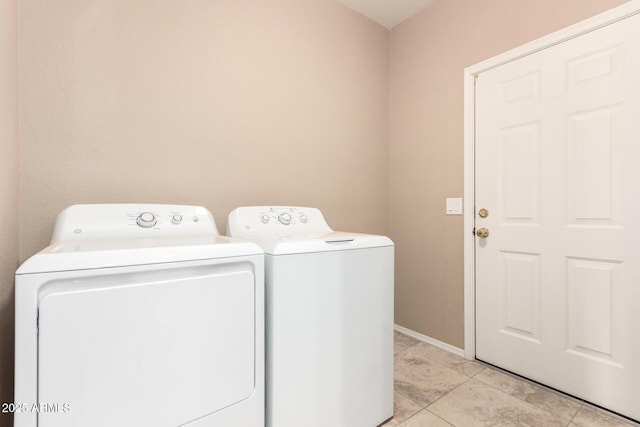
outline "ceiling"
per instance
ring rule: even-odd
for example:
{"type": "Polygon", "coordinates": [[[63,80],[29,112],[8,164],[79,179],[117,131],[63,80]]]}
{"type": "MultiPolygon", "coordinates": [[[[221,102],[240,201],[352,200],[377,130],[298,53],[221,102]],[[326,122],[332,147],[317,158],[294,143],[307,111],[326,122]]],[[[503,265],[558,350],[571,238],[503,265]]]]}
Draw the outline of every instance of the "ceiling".
{"type": "Polygon", "coordinates": [[[437,0],[337,0],[337,1],[389,29],[409,18],[437,0]]]}

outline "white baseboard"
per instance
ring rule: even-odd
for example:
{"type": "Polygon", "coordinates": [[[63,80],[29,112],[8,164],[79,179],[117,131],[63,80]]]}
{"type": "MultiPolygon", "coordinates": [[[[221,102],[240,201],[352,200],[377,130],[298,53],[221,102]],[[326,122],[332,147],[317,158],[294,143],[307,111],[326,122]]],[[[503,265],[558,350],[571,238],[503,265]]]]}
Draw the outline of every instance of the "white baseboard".
{"type": "Polygon", "coordinates": [[[407,328],[403,327],[399,325],[395,324],[393,329],[398,332],[406,335],[418,340],[432,345],[454,354],[461,357],[465,357],[465,353],[464,350],[446,343],[425,335],[419,333],[407,328]]]}

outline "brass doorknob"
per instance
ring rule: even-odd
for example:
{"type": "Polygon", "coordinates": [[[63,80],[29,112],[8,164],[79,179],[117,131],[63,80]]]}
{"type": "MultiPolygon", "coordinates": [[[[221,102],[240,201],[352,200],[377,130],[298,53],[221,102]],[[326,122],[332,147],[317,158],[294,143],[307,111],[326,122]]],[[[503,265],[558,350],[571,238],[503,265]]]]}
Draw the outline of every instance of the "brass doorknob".
{"type": "Polygon", "coordinates": [[[488,217],[489,213],[489,211],[487,209],[483,208],[478,211],[478,215],[482,218],[484,218],[488,217]]]}
{"type": "Polygon", "coordinates": [[[487,238],[489,235],[489,230],[486,228],[480,228],[476,230],[476,236],[480,238],[487,238]]]}

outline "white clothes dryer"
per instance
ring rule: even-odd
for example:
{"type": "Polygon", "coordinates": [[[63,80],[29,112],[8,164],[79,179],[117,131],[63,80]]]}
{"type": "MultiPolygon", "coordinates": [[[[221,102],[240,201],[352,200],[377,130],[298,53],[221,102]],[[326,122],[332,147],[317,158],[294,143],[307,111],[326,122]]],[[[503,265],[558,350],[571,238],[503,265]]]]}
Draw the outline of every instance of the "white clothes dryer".
{"type": "Polygon", "coordinates": [[[298,207],[240,207],[229,214],[227,235],[257,242],[265,251],[267,354],[266,425],[270,427],[318,427],[322,426],[349,427],[375,427],[393,415],[393,344],[394,244],[388,237],[353,233],[333,232],[318,209],[298,207]]]}
{"type": "Polygon", "coordinates": [[[27,260],[16,273],[15,427],[110,427],[117,426],[262,427],[264,423],[264,371],[263,252],[257,245],[219,235],[212,215],[203,207],[170,205],[112,204],[108,205],[73,205],[58,215],[50,246],[27,260]]]}

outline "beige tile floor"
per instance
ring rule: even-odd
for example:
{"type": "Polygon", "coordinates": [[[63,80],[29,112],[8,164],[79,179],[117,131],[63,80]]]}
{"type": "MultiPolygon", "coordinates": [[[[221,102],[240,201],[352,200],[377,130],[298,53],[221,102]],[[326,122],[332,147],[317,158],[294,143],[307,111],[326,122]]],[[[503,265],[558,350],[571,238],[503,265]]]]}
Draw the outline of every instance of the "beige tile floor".
{"type": "Polygon", "coordinates": [[[444,350],[397,332],[395,336],[395,391],[394,396],[395,416],[382,426],[389,427],[429,427],[520,426],[608,427],[617,426],[639,426],[581,402],[474,361],[469,361],[444,350]]]}

